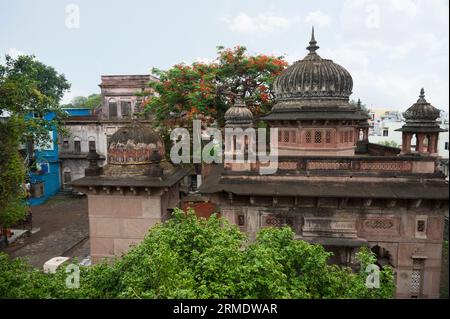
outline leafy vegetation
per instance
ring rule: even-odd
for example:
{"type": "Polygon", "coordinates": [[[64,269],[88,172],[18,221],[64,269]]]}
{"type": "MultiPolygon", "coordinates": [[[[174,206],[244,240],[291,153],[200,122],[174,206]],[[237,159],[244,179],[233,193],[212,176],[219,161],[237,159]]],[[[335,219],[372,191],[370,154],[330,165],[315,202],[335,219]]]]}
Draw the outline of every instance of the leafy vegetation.
{"type": "Polygon", "coordinates": [[[56,72],[53,68],[38,61],[32,56],[23,55],[14,59],[6,54],[4,66],[0,64],[0,117],[0,166],[0,227],[9,227],[24,217],[26,213],[26,208],[24,204],[24,191],[23,186],[25,175],[24,159],[19,153],[19,145],[32,144],[39,146],[44,145],[50,141],[49,130],[57,129],[63,132],[61,122],[64,116],[59,103],[64,93],[70,86],[64,76],[56,72]],[[55,114],[53,118],[44,117],[50,113],[55,114]]]}
{"type": "Polygon", "coordinates": [[[160,78],[160,82],[153,82],[149,84],[155,94],[147,95],[142,102],[146,112],[150,112],[155,115],[155,126],[165,128],[180,124],[184,127],[192,127],[192,119],[198,119],[208,124],[217,121],[218,125],[222,127],[224,120],[224,114],[231,103],[233,103],[235,94],[244,95],[248,106],[256,116],[270,110],[274,98],[272,87],[276,76],[287,66],[287,62],[281,57],[262,55],[247,55],[245,46],[237,46],[231,50],[223,47],[218,47],[217,58],[211,63],[178,64],[166,71],[153,68],[153,73],[160,78]]]}
{"type": "Polygon", "coordinates": [[[87,97],[81,96],[77,96],[73,98],[69,104],[66,104],[62,106],[65,108],[88,108],[92,109],[98,107],[101,103],[101,95],[99,94],[91,94],[87,97]]]}
{"type": "Polygon", "coordinates": [[[0,297],[17,298],[217,298],[392,298],[394,289],[393,270],[389,267],[384,267],[380,272],[380,288],[368,289],[365,284],[367,275],[363,270],[366,265],[375,262],[375,256],[366,248],[361,249],[357,257],[362,263],[361,271],[354,273],[350,269],[328,264],[329,253],[321,245],[314,245],[294,239],[294,234],[290,228],[267,228],[260,231],[254,241],[250,241],[237,227],[214,215],[210,219],[197,218],[191,210],[186,213],[176,209],[171,220],[153,227],[143,241],[118,260],[89,267],[81,267],[80,286],[77,290],[66,288],[64,284],[66,276],[64,269],[60,269],[56,274],[45,274],[29,266],[22,260],[9,261],[6,255],[0,255],[0,297]]]}
{"type": "Polygon", "coordinates": [[[399,144],[396,142],[392,140],[390,141],[382,141],[378,143],[381,145],[382,145],[395,148],[399,148],[399,144]]]}

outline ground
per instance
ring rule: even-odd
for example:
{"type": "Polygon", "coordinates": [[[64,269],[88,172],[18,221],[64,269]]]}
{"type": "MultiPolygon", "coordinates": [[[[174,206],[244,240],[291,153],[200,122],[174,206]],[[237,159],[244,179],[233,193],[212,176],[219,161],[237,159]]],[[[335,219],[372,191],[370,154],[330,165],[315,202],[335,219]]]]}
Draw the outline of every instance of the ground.
{"type": "Polygon", "coordinates": [[[28,259],[33,266],[41,268],[46,261],[56,256],[75,257],[80,261],[89,255],[89,239],[88,206],[86,198],[56,197],[41,205],[32,207],[32,225],[33,229],[41,229],[36,233],[19,240],[6,247],[2,251],[8,253],[11,258],[22,257],[28,259]]]}

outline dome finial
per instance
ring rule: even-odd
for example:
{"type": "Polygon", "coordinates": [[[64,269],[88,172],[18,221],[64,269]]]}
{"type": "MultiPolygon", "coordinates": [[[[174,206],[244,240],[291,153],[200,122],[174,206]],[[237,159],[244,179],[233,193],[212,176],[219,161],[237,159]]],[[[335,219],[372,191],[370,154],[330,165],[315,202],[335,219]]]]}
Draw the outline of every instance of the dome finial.
{"type": "Polygon", "coordinates": [[[424,88],[421,88],[418,102],[422,102],[426,103],[425,97],[425,93],[424,88]]]}
{"type": "Polygon", "coordinates": [[[315,54],[315,52],[318,48],[319,50],[319,46],[317,46],[317,41],[315,39],[314,31],[314,27],[313,25],[312,30],[311,39],[307,48],[310,52],[310,54],[315,54]]]}

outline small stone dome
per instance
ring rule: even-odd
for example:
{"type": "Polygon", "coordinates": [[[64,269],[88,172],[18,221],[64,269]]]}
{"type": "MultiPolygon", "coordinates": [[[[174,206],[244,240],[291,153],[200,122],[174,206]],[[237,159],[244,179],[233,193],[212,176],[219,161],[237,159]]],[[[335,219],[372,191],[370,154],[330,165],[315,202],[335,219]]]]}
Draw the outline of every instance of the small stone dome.
{"type": "Polygon", "coordinates": [[[141,164],[150,164],[153,150],[158,150],[159,154],[164,157],[165,151],[163,140],[161,138],[156,132],[149,127],[141,125],[132,125],[132,126],[120,128],[119,130],[110,137],[108,144],[108,164],[132,165],[141,164]]]}
{"type": "Polygon", "coordinates": [[[252,112],[248,109],[242,99],[238,96],[233,106],[228,109],[225,113],[224,117],[227,125],[242,126],[247,126],[253,124],[253,116],[252,112]]]}
{"type": "Polygon", "coordinates": [[[440,111],[425,100],[425,93],[423,87],[420,92],[419,100],[414,104],[403,113],[406,121],[435,121],[440,115],[440,111]]]}
{"type": "Polygon", "coordinates": [[[274,82],[274,89],[276,100],[295,99],[324,99],[343,100],[347,101],[352,92],[353,82],[351,75],[345,68],[335,63],[331,60],[321,58],[316,52],[318,48],[314,35],[314,29],[313,27],[311,39],[307,48],[310,51],[304,59],[296,62],[281,73],[274,82]]]}

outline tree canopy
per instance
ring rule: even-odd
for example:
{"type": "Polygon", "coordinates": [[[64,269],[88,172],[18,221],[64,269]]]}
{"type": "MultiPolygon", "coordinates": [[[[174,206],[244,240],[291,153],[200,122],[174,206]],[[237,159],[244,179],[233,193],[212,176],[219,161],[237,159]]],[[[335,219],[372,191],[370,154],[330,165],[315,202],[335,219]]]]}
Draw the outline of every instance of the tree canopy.
{"type": "Polygon", "coordinates": [[[61,121],[64,115],[59,103],[64,93],[70,86],[64,75],[57,73],[55,69],[36,60],[34,56],[23,55],[14,59],[6,55],[4,65],[0,63],[0,117],[0,166],[0,226],[9,227],[24,217],[26,212],[24,201],[25,192],[22,186],[25,178],[25,160],[19,153],[19,147],[30,141],[39,146],[45,144],[50,141],[49,131],[55,129],[62,131],[61,121]],[[54,116],[45,118],[46,114],[54,114],[54,116]]]}
{"type": "Polygon", "coordinates": [[[256,116],[270,110],[274,96],[272,88],[274,79],[287,66],[287,62],[281,57],[262,55],[249,55],[245,46],[237,46],[231,49],[227,49],[218,46],[217,58],[210,63],[178,64],[165,71],[154,68],[153,72],[161,81],[149,83],[155,94],[148,95],[142,102],[146,112],[150,112],[155,115],[155,126],[166,128],[181,124],[185,127],[190,127],[193,119],[199,119],[208,125],[216,120],[220,126],[224,121],[224,114],[234,99],[235,94],[244,95],[248,106],[256,116]]]}
{"type": "Polygon", "coordinates": [[[17,298],[233,298],[392,298],[394,289],[392,268],[387,266],[380,270],[380,288],[367,288],[365,284],[367,275],[364,270],[367,265],[375,262],[375,255],[365,247],[356,255],[361,264],[361,271],[355,273],[348,268],[328,264],[328,259],[332,255],[321,246],[294,239],[294,232],[288,227],[263,229],[257,235],[256,240],[252,241],[234,225],[229,224],[226,220],[215,215],[208,219],[197,218],[191,210],[186,213],[177,209],[170,220],[152,227],[143,242],[133,248],[121,258],[110,263],[103,263],[81,268],[79,289],[67,289],[64,284],[67,275],[63,266],[56,274],[45,274],[31,267],[21,260],[9,261],[6,255],[0,255],[0,297],[17,298]]]}
{"type": "Polygon", "coordinates": [[[63,105],[64,108],[88,108],[92,109],[98,107],[101,103],[101,95],[99,94],[91,94],[87,97],[83,96],[77,96],[72,99],[70,103],[63,105]]]}

